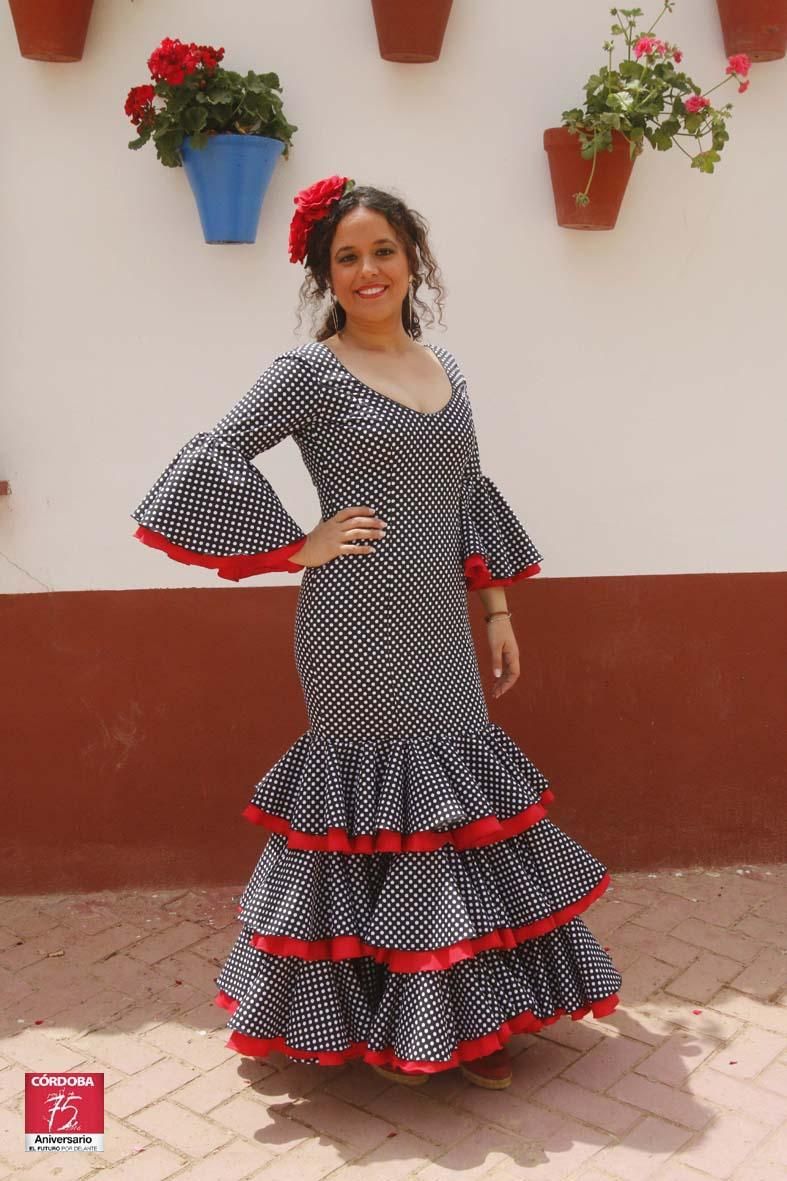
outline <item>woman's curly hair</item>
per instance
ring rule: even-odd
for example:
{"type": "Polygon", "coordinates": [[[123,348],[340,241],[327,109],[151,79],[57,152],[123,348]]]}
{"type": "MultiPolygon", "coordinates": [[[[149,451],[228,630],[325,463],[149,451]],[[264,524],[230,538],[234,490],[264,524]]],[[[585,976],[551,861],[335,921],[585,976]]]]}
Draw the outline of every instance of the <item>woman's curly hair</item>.
{"type": "MultiPolygon", "coordinates": [[[[401,309],[403,327],[413,339],[421,339],[421,315],[426,314],[428,324],[434,324],[434,316],[429,306],[418,297],[418,289],[424,283],[433,292],[439,323],[443,325],[442,314],[445,294],[438,266],[427,242],[428,224],[424,218],[395,195],[370,186],[355,186],[331,206],[326,216],[315,222],[310,229],[305,260],[306,274],[299,292],[298,328],[302,321],[302,311],[308,304],[312,309],[312,325],[317,325],[314,339],[321,341],[335,334],[335,328],[330,308],[323,312],[321,322],[317,324],[325,294],[330,291],[330,253],[335,231],[342,218],[353,209],[362,206],[379,212],[388,220],[405,249],[413,281],[412,286],[412,327],[410,323],[409,300],[406,296],[401,309]]],[[[336,310],[339,330],[346,324],[346,313],[337,301],[336,310]]]]}

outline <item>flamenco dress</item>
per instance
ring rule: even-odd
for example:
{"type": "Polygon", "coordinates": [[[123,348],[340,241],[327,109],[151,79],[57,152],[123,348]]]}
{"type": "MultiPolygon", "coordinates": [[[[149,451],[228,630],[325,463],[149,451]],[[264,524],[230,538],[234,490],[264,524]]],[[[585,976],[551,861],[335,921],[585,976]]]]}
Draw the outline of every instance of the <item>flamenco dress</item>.
{"type": "Polygon", "coordinates": [[[468,613],[468,591],[506,585],[539,573],[541,555],[495,483],[482,472],[468,388],[455,357],[444,346],[428,345],[450,379],[450,398],[440,410],[423,414],[365,385],[320,341],[282,351],[215,427],[186,441],[131,515],[139,525],[134,536],[181,562],[204,566],[233,581],[270,571],[302,571],[294,624],[294,655],[309,726],[256,783],[243,816],[270,834],[239,900],[239,932],[216,979],[216,1003],[228,1011],[229,1047],[252,1057],[279,1051],[291,1060],[332,1065],[354,1058],[411,1072],[439,1072],[499,1050],[513,1034],[536,1031],[562,1017],[605,1016],[616,1008],[622,977],[580,916],[612,881],[604,864],[548,818],[547,805],[555,798],[544,775],[487,712],[468,613]],[[372,556],[341,555],[313,568],[290,561],[307,539],[253,459],[291,435],[318,494],[323,520],[351,505],[369,505],[388,525],[372,556]]]}

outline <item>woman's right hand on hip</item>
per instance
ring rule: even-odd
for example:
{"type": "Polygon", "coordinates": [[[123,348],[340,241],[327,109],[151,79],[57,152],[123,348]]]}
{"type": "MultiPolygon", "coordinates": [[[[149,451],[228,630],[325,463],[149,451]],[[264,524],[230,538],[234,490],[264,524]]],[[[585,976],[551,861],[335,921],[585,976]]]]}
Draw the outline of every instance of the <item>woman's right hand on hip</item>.
{"type": "Polygon", "coordinates": [[[354,505],[337,511],[333,516],[323,520],[308,534],[306,542],[290,559],[293,563],[307,567],[321,566],[334,558],[346,554],[361,555],[375,553],[374,541],[385,536],[386,522],[375,514],[371,507],[364,505],[354,505]],[[361,544],[356,543],[357,538],[361,540],[361,544]]]}

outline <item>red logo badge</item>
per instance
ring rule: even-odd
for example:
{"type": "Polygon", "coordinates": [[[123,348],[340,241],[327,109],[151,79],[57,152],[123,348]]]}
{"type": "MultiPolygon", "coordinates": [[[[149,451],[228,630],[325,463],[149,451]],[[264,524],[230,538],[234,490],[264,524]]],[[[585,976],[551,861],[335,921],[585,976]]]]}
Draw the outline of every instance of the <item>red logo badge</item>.
{"type": "Polygon", "coordinates": [[[25,1073],[25,1151],[70,1151],[95,1152],[104,1150],[104,1073],[46,1072],[25,1073]]]}

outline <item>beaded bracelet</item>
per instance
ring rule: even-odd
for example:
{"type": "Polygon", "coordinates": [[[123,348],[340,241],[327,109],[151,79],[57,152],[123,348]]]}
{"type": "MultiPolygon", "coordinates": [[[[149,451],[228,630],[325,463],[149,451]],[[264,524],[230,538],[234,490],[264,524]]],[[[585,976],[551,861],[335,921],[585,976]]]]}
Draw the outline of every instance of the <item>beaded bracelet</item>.
{"type": "Polygon", "coordinates": [[[485,621],[488,622],[495,616],[504,615],[510,619],[512,615],[511,611],[497,611],[491,613],[484,616],[485,621]]]}

